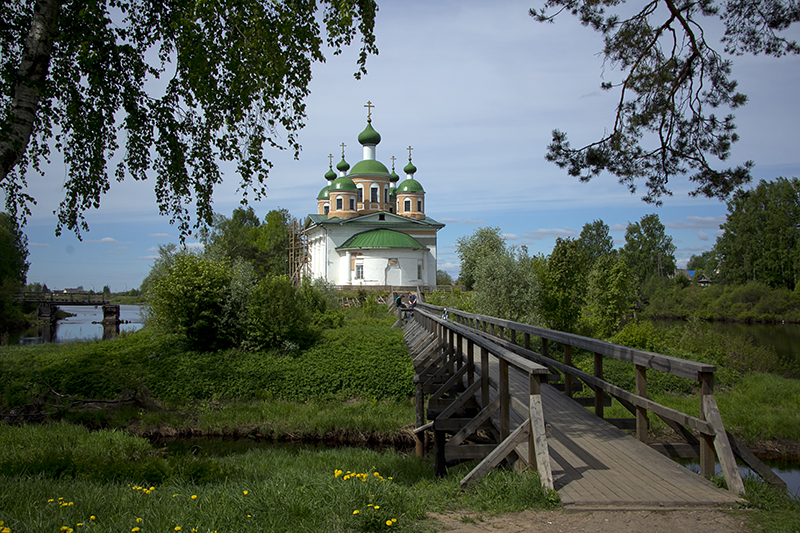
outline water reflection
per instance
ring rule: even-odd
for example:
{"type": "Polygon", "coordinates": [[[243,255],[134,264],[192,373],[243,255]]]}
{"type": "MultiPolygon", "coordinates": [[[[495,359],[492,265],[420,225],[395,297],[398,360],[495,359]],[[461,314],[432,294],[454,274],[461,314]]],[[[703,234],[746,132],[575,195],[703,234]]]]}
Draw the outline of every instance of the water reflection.
{"type": "Polygon", "coordinates": [[[23,345],[41,344],[46,342],[65,343],[80,340],[107,340],[116,336],[122,331],[136,331],[144,325],[141,315],[142,306],[136,305],[120,305],[120,324],[103,322],[103,306],[86,305],[88,306],[74,306],[64,307],[63,310],[73,315],[60,320],[53,327],[47,322],[40,323],[37,328],[23,332],[19,337],[18,344],[23,345]]]}

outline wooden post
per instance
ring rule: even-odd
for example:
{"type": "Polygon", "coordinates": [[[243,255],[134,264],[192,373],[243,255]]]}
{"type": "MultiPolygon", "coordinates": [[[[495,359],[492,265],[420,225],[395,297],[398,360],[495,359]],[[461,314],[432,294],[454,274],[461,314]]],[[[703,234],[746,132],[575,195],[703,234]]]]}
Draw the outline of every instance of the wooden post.
{"type": "MultiPolygon", "coordinates": [[[[700,446],[700,469],[702,477],[711,478],[715,473],[715,457],[713,443],[713,436],[707,435],[701,433],[700,446]]],[[[708,421],[703,400],[706,395],[713,394],[713,373],[699,373],[700,395],[700,419],[708,421]]]]}
{"type": "Polygon", "coordinates": [[[549,343],[547,338],[542,337],[542,355],[545,357],[549,357],[549,343]]]}
{"type": "Polygon", "coordinates": [[[517,339],[516,341],[517,335],[516,336],[517,332],[515,329],[510,329],[510,341],[511,343],[516,345],[517,343],[517,339]]]}
{"type": "Polygon", "coordinates": [[[467,348],[468,368],[467,372],[468,386],[472,385],[474,382],[474,341],[468,338],[467,344],[467,348]]]}
{"type": "MultiPolygon", "coordinates": [[[[602,389],[596,387],[595,392],[595,415],[603,419],[604,413],[604,393],[602,389]]],[[[602,354],[594,352],[594,376],[600,379],[603,379],[603,358],[602,354]]]]}
{"type": "Polygon", "coordinates": [[[434,468],[435,475],[437,478],[441,478],[445,477],[447,472],[446,465],[446,461],[445,448],[446,444],[445,433],[443,430],[434,430],[434,445],[435,449],[434,468]]]}
{"type": "MultiPolygon", "coordinates": [[[[572,397],[573,393],[573,385],[572,378],[571,374],[564,372],[565,388],[565,392],[568,397],[572,397]]],[[[565,345],[564,348],[565,349],[564,356],[566,365],[572,366],[572,345],[565,345]]]]}
{"type": "Polygon", "coordinates": [[[489,369],[489,359],[487,350],[483,346],[479,346],[479,350],[481,363],[481,407],[484,408],[490,404],[490,392],[489,369]]]}
{"type": "MultiPolygon", "coordinates": [[[[422,427],[425,423],[424,394],[422,381],[416,380],[415,387],[416,426],[418,428],[422,427]]],[[[417,457],[424,458],[426,445],[425,440],[425,431],[419,433],[415,433],[415,450],[417,457]]]]}
{"type": "MultiPolygon", "coordinates": [[[[647,442],[648,426],[647,408],[636,406],[636,438],[642,442],[647,442]]],[[[646,367],[639,365],[635,365],[636,393],[638,396],[647,397],[646,374],[646,367]]]]}
{"type": "Polygon", "coordinates": [[[530,345],[530,334],[526,332],[524,334],[524,348],[528,350],[530,350],[531,346],[530,345]]]}
{"type": "Polygon", "coordinates": [[[500,441],[505,440],[508,436],[510,432],[510,400],[509,377],[509,363],[500,357],[499,362],[499,392],[501,400],[500,409],[500,441]]]}
{"type": "Polygon", "coordinates": [[[530,373],[529,378],[529,416],[530,420],[529,443],[529,453],[528,462],[529,466],[536,465],[543,487],[552,491],[554,487],[548,449],[541,393],[540,375],[530,373]]]}

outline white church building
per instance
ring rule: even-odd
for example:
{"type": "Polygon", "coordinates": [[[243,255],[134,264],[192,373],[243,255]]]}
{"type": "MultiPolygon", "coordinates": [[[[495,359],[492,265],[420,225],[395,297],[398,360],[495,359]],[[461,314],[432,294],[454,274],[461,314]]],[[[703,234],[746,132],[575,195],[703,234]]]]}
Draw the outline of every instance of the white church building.
{"type": "Polygon", "coordinates": [[[313,278],[322,278],[337,286],[373,286],[418,287],[435,285],[437,268],[437,232],[445,226],[426,215],[425,191],[414,176],[418,169],[411,162],[411,147],[409,147],[409,163],[403,168],[407,178],[401,181],[393,166],[391,172],[377,159],[376,149],[382,138],[371,124],[371,105],[368,101],[367,126],[357,139],[363,148],[363,159],[352,167],[345,161],[344,147],[342,143],[342,159],[336,166],[338,173],[331,167],[325,175],[328,183],[317,196],[317,213],[307,216],[303,232],[307,236],[309,256],[308,271],[313,278]]]}

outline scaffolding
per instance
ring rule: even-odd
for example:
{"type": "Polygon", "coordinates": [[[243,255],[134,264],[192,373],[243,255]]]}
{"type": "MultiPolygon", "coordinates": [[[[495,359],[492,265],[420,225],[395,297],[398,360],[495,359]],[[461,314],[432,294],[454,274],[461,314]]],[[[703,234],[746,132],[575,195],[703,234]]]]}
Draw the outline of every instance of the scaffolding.
{"type": "Polygon", "coordinates": [[[310,260],[308,237],[303,230],[303,223],[300,219],[292,218],[289,224],[290,234],[289,238],[288,263],[288,271],[290,279],[293,285],[298,286],[301,284],[303,277],[309,275],[308,268],[310,260]]]}

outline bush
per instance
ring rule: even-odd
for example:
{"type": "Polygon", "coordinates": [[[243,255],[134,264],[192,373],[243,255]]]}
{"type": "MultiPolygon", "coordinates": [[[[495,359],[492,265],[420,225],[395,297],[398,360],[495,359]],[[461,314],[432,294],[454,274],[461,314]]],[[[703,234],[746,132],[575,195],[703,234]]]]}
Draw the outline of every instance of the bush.
{"type": "Polygon", "coordinates": [[[231,293],[231,270],[226,264],[206,259],[193,254],[183,254],[175,257],[173,264],[153,282],[150,292],[150,303],[156,324],[166,330],[183,334],[192,346],[206,349],[225,346],[232,341],[222,328],[227,323],[225,309],[231,293]]]}
{"type": "MultiPolygon", "coordinates": [[[[312,314],[307,305],[308,299],[302,297],[299,290],[293,286],[288,278],[281,276],[262,279],[255,288],[249,303],[249,320],[247,334],[247,345],[254,349],[262,349],[280,346],[285,342],[295,343],[301,347],[308,347],[318,338],[320,330],[311,323],[312,314]]],[[[318,299],[309,297],[314,301],[318,299]]]]}

